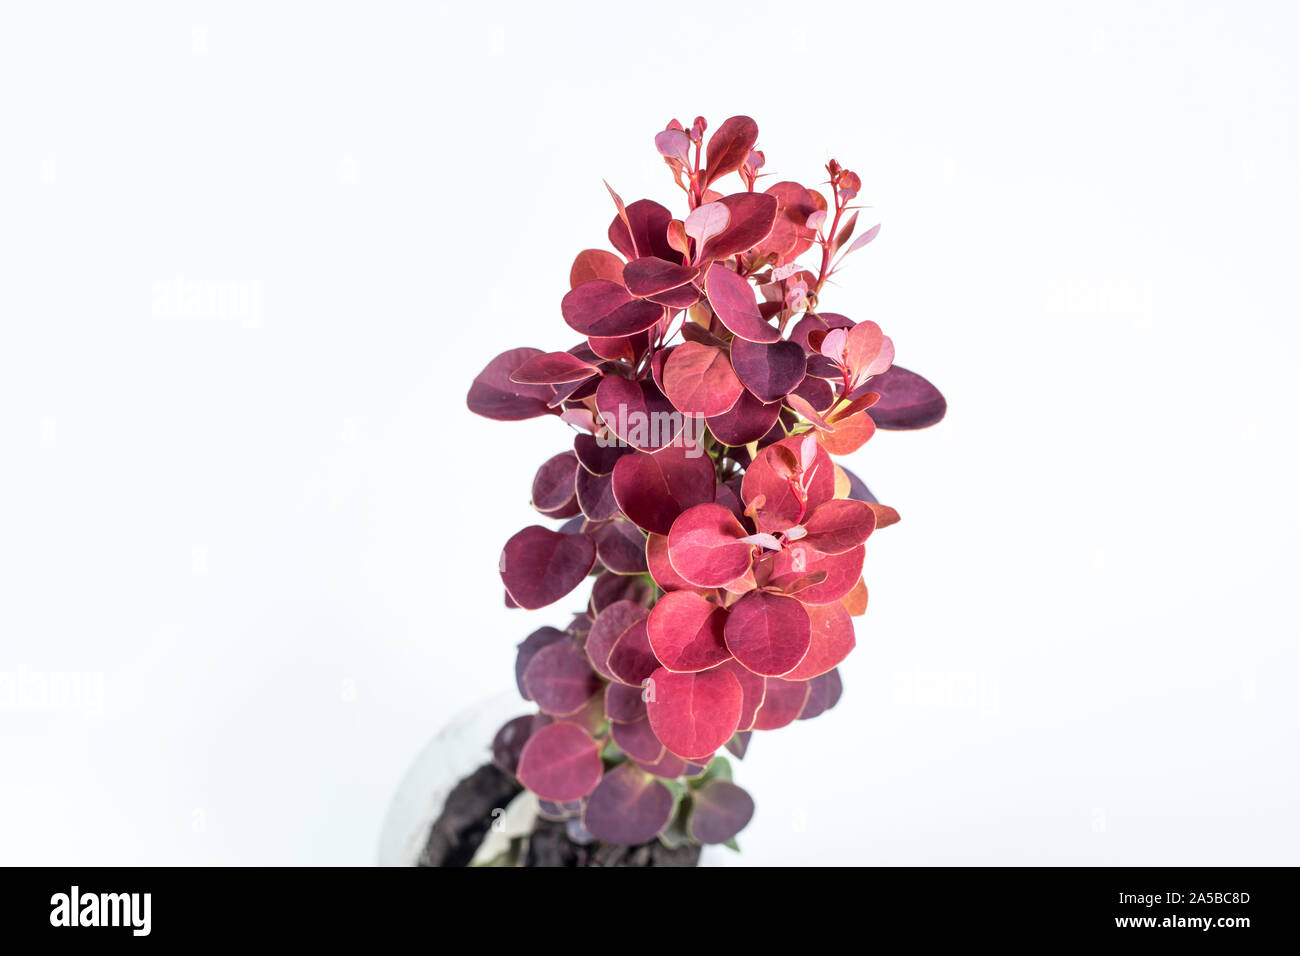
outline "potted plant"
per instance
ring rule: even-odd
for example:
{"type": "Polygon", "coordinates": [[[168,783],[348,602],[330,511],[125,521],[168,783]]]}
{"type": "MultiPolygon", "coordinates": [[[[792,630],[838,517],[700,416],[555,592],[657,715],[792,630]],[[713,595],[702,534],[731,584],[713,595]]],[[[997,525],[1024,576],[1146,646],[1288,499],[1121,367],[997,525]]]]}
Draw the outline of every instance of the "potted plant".
{"type": "Polygon", "coordinates": [[[560,314],[582,341],[563,353],[516,347],[493,358],[468,390],[469,409],[498,421],[554,416],[575,432],[571,446],[542,464],[532,482],[532,504],[549,523],[528,526],[506,541],[499,567],[508,606],[546,608],[588,582],[591,591],[571,620],[535,630],[519,646],[515,674],[520,695],[538,709],[502,725],[491,745],[492,760],[458,784],[433,828],[422,862],[438,865],[693,865],[702,844],[735,844],[756,809],[721,752],[742,758],[753,735],[817,716],[837,704],[842,689],[837,667],[855,646],[853,618],[867,611],[863,553],[870,534],[899,520],[838,458],[858,450],[879,429],[915,429],[940,421],[946,401],[927,380],[894,364],[894,347],[878,325],[824,310],[823,294],[844,260],[874,240],[880,227],[857,231],[859,176],[831,160],[823,190],[788,180],[767,184],[755,121],[736,115],[706,138],[707,122],[671,123],[653,139],[685,201],[679,214],[648,198],[626,204],[614,191],[608,249],[584,249],[573,263],[560,314]]]}

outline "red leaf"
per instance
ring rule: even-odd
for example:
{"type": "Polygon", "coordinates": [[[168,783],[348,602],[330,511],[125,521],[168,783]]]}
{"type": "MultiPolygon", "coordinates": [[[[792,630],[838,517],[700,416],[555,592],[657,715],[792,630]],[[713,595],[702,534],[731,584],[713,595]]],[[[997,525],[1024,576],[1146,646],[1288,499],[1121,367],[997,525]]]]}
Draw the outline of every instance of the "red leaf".
{"type": "Polygon", "coordinates": [[[806,224],[809,218],[820,209],[824,210],[825,202],[820,195],[807,190],[799,183],[788,181],[774,184],[765,190],[766,194],[777,197],[779,204],[777,214],[771,231],[761,244],[759,251],[778,255],[778,265],[790,262],[809,249],[816,236],[815,230],[808,228],[806,224]]]}
{"type": "Polygon", "coordinates": [[[656,147],[664,158],[673,160],[683,165],[687,165],[690,161],[689,157],[690,137],[683,129],[669,128],[655,135],[655,143],[656,147]]]}
{"type": "Polygon", "coordinates": [[[687,581],[678,574],[672,566],[668,551],[668,535],[650,533],[647,539],[647,563],[649,572],[657,585],[666,592],[677,590],[695,590],[696,586],[687,581]]]}
{"type": "Polygon", "coordinates": [[[601,419],[619,439],[638,450],[651,451],[671,445],[684,426],[684,418],[651,381],[634,382],[617,375],[606,375],[596,390],[595,401],[601,419]]]}
{"type": "Polygon", "coordinates": [[[869,502],[875,516],[877,528],[884,528],[896,523],[900,520],[899,513],[892,507],[874,502],[869,502]]]}
{"type": "Polygon", "coordinates": [[[698,274],[699,269],[678,265],[655,257],[641,257],[624,266],[622,278],[630,294],[640,297],[652,296],[672,290],[691,282],[698,274]]]}
{"type": "Polygon", "coordinates": [[[684,223],[684,232],[695,241],[696,261],[699,261],[699,254],[709,240],[725,231],[732,217],[727,207],[719,202],[701,204],[691,212],[684,223]]]}
{"type": "Polygon", "coordinates": [[[655,764],[638,763],[637,766],[647,773],[664,779],[675,780],[684,775],[692,765],[665,748],[663,756],[655,764]]]}
{"type": "Polygon", "coordinates": [[[734,406],[744,388],[732,368],[726,351],[689,341],[673,349],[664,366],[663,376],[665,393],[676,408],[686,414],[709,416],[722,414],[734,406]]]}
{"type": "Polygon", "coordinates": [[[575,477],[576,496],[581,512],[592,521],[608,520],[618,513],[618,506],[613,494],[611,475],[593,475],[581,467],[575,477]]]}
{"type": "Polygon", "coordinates": [[[778,210],[778,201],[776,197],[760,193],[739,193],[721,198],[720,202],[729,212],[728,227],[706,243],[696,259],[701,262],[726,259],[759,245],[771,233],[778,210]]]}
{"type": "Polygon", "coordinates": [[[739,662],[754,673],[766,676],[778,676],[786,674],[798,666],[809,650],[811,638],[809,613],[799,601],[790,597],[752,590],[730,608],[725,629],[726,646],[739,662]]]}
{"type": "Polygon", "coordinates": [[[803,523],[806,533],[803,543],[824,554],[841,554],[864,543],[876,527],[876,514],[868,503],[847,499],[833,499],[820,504],[803,523]]]}
{"type": "Polygon", "coordinates": [[[720,668],[686,674],[674,673],[660,667],[651,676],[650,694],[647,703],[648,716],[655,734],[671,752],[687,760],[700,760],[710,756],[730,739],[738,727],[743,697],[741,686],[733,674],[720,668]]]}
{"type": "Polygon", "coordinates": [[[641,257],[650,256],[671,260],[674,254],[667,236],[668,228],[672,218],[669,210],[656,202],[644,199],[626,205],[626,223],[621,215],[612,221],[608,231],[608,236],[612,245],[629,260],[641,257]]]}
{"type": "Polygon", "coordinates": [[[557,641],[566,640],[569,636],[564,632],[552,627],[542,627],[531,634],[517,645],[517,652],[515,669],[517,685],[521,695],[526,700],[532,700],[524,683],[524,673],[533,656],[544,647],[557,641]]]}
{"type": "Polygon", "coordinates": [[[842,688],[838,671],[833,669],[809,680],[809,696],[797,719],[802,720],[813,719],[832,707],[838,700],[842,688]]]}
{"type": "Polygon", "coordinates": [[[894,352],[892,342],[884,335],[877,323],[870,321],[862,321],[846,332],[845,351],[846,362],[854,377],[854,381],[857,385],[866,378],[884,372],[892,362],[894,352]]]}
{"type": "Polygon", "coordinates": [[[785,403],[800,416],[813,424],[816,429],[824,434],[834,433],[836,426],[832,424],[806,399],[796,392],[786,396],[785,403]]]}
{"type": "Polygon", "coordinates": [[[606,279],[621,283],[624,262],[617,256],[605,250],[587,249],[579,253],[572,266],[570,273],[570,289],[592,279],[606,279]]]}
{"type": "Polygon", "coordinates": [[[739,731],[743,732],[752,728],[758,711],[763,702],[766,691],[766,678],[751,671],[733,658],[720,665],[720,669],[727,669],[736,677],[742,688],[743,697],[741,714],[738,726],[739,731]]]}
{"type": "Polygon", "coordinates": [[[747,159],[757,140],[758,128],[754,120],[746,116],[735,116],[727,119],[720,125],[709,140],[706,150],[706,170],[702,181],[706,187],[722,176],[740,169],[747,159]]]}
{"type": "Polygon", "coordinates": [[[569,352],[553,352],[534,356],[519,365],[510,375],[510,381],[520,384],[561,384],[582,381],[599,373],[599,368],[578,358],[569,352]]]}
{"type": "MultiPolygon", "coordinates": [[[[648,605],[654,592],[654,586],[641,575],[622,575],[606,569],[597,577],[593,585],[590,603],[591,611],[593,615],[615,602],[625,600],[648,605]]],[[[599,543],[597,549],[599,557],[599,543]]]]}
{"type": "Polygon", "coordinates": [[[864,615],[868,607],[869,597],[868,589],[864,580],[860,578],[851,591],[839,600],[852,617],[864,615]]]}
{"type": "Polygon", "coordinates": [[[578,286],[565,295],[561,304],[561,311],[570,327],[585,335],[599,337],[626,337],[649,329],[663,317],[663,308],[646,300],[634,298],[621,284],[607,279],[592,279],[578,286]]]}
{"type": "Polygon", "coordinates": [[[833,498],[835,490],[834,465],[826,451],[818,447],[812,468],[805,472],[797,463],[804,436],[793,436],[774,443],[763,450],[747,469],[742,482],[742,496],[747,507],[754,511],[757,530],[769,532],[784,531],[803,520],[819,505],[833,498]],[[801,505],[795,486],[806,485],[806,507],[801,505]]]}
{"type": "Polygon", "coordinates": [[[828,577],[820,583],[812,585],[799,593],[799,601],[806,605],[817,605],[828,604],[838,601],[853,590],[861,575],[865,548],[861,546],[839,555],[824,555],[806,546],[801,542],[795,542],[774,557],[773,577],[812,574],[825,571],[828,577]]]}
{"type": "Polygon", "coordinates": [[[592,435],[577,434],[574,441],[574,450],[583,468],[594,475],[607,475],[611,474],[618,459],[627,454],[631,454],[634,450],[627,446],[619,443],[613,438],[598,438],[592,435]]]}
{"type": "Polygon", "coordinates": [[[861,411],[846,418],[835,420],[833,431],[823,432],[821,439],[823,445],[829,453],[837,455],[848,455],[859,449],[874,435],[876,428],[873,418],[865,411],[861,411]]]}
{"type": "Polygon", "coordinates": [[[852,650],[856,643],[852,621],[848,611],[841,602],[824,605],[806,607],[811,625],[811,638],[809,651],[797,667],[783,676],[788,680],[807,680],[821,675],[838,666],[852,650]]]}
{"type": "Polygon", "coordinates": [[[735,405],[725,413],[708,418],[708,426],[715,438],[729,446],[740,447],[764,437],[776,423],[782,407],[779,402],[764,404],[746,388],[741,394],[735,405]]]}
{"type": "Polygon", "coordinates": [[[669,556],[673,569],[687,581],[699,587],[720,587],[743,575],[750,568],[752,547],[739,540],[746,536],[746,531],[729,509],[717,504],[699,504],[682,513],[674,522],[668,536],[669,556]]]}
{"type": "Polygon", "coordinates": [[[647,569],[645,562],[645,542],[641,533],[630,521],[616,519],[593,530],[591,535],[595,540],[598,557],[604,566],[615,573],[628,575],[645,573],[647,569]]]}
{"type": "Polygon", "coordinates": [[[677,672],[695,672],[716,666],[731,657],[723,636],[728,614],[726,610],[692,591],[680,590],[665,594],[651,610],[646,622],[648,639],[655,656],[667,670],[677,672]]]}
{"type": "Polygon", "coordinates": [[[533,726],[533,715],[525,715],[510,720],[499,729],[492,742],[491,747],[493,763],[512,776],[516,775],[522,749],[532,732],[533,726]]]}
{"type": "Polygon", "coordinates": [[[620,458],[613,471],[613,491],[620,508],[629,519],[647,531],[665,535],[670,531],[673,521],[686,509],[698,504],[713,502],[716,483],[713,461],[699,445],[683,443],[666,447],[654,453],[637,453],[620,458]]]}

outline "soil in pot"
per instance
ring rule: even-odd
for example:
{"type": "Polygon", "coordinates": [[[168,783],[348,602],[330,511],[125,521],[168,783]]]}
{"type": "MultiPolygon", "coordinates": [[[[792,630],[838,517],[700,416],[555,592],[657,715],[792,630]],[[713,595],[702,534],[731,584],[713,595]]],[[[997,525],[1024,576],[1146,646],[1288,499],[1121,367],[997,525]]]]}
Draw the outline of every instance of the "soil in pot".
{"type": "MultiPolygon", "coordinates": [[[[418,866],[461,867],[469,865],[500,809],[507,806],[521,790],[516,780],[492,764],[485,764],[457,783],[445,802],[442,812],[432,826],[418,866]]],[[[527,841],[522,858],[523,865],[542,867],[611,867],[698,866],[700,847],[691,845],[671,848],[657,840],[633,846],[610,845],[599,842],[577,843],[570,838],[564,824],[539,818],[527,841]]]]}

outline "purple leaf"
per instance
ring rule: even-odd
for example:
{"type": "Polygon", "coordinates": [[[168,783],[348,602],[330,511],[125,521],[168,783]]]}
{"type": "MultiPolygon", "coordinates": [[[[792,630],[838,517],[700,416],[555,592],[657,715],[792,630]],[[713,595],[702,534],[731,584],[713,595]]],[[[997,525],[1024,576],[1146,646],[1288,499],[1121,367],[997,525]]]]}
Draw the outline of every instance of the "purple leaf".
{"type": "Polygon", "coordinates": [[[575,480],[579,465],[576,455],[570,451],[554,456],[542,465],[535,476],[532,486],[532,505],[540,512],[554,518],[566,518],[575,516],[579,511],[576,500],[575,480]]]}
{"type": "Polygon", "coordinates": [[[630,522],[618,518],[596,529],[593,533],[598,554],[605,567],[618,574],[638,574],[647,572],[645,553],[645,536],[630,522]]]}
{"type": "Polygon", "coordinates": [[[644,621],[648,614],[647,607],[630,601],[617,601],[598,613],[588,635],[586,643],[586,653],[591,664],[602,676],[612,681],[618,680],[607,664],[612,650],[624,632],[634,625],[644,621]]]}
{"type": "Polygon", "coordinates": [[[522,749],[531,735],[533,726],[533,715],[524,715],[510,720],[499,729],[492,742],[491,749],[493,762],[501,769],[512,776],[516,774],[522,749]]]}
{"type": "Polygon", "coordinates": [[[631,626],[618,638],[609,655],[608,668],[617,680],[628,685],[638,687],[660,667],[649,643],[645,621],[641,620],[631,626]]]}
{"type": "MultiPolygon", "coordinates": [[[[775,425],[781,409],[780,401],[764,404],[746,388],[731,409],[723,414],[711,417],[707,420],[708,426],[715,438],[729,446],[741,447],[766,435],[775,425]]],[[[735,339],[733,343],[741,340],[735,339]]]]}
{"type": "Polygon", "coordinates": [[[577,587],[595,565],[596,543],[586,534],[561,534],[539,526],[531,526],[516,533],[507,543],[500,557],[499,570],[504,584],[512,599],[522,608],[538,609],[554,602],[577,587]]]}
{"type": "Polygon", "coordinates": [[[582,819],[584,828],[598,839],[607,843],[622,845],[634,845],[650,841],[669,823],[674,807],[674,798],[669,789],[633,764],[627,763],[615,768],[605,775],[587,800],[582,819]]]}
{"type": "Polygon", "coordinates": [[[755,808],[753,800],[745,790],[728,780],[713,780],[692,794],[692,805],[688,825],[690,835],[702,844],[716,844],[725,843],[735,837],[751,821],[755,808]]]}
{"type": "Polygon", "coordinates": [[[570,327],[585,335],[604,338],[629,336],[650,329],[663,317],[663,308],[646,300],[634,298],[621,284],[606,279],[593,279],[577,287],[564,296],[561,306],[563,316],[570,327]]]}
{"type": "Polygon", "coordinates": [[[804,381],[807,368],[807,359],[803,348],[796,343],[788,341],[779,341],[768,343],[753,342],[741,337],[732,340],[730,351],[731,364],[740,380],[753,395],[764,403],[778,402],[804,381]]]}
{"type": "Polygon", "coordinates": [[[585,654],[569,640],[550,644],[537,651],[525,669],[524,682],[531,699],[535,700],[542,711],[555,716],[565,716],[578,712],[602,687],[599,677],[592,669],[585,654]]]}
{"type": "Polygon", "coordinates": [[[897,365],[871,379],[865,388],[880,394],[880,400],[870,408],[869,414],[879,428],[890,430],[912,430],[932,426],[941,420],[946,412],[946,401],[940,392],[929,382],[919,375],[897,365]]]}
{"type": "Polygon", "coordinates": [[[612,724],[611,733],[615,744],[630,757],[640,763],[655,764],[662,756],[665,749],[652,730],[648,720],[644,718],[633,722],[617,722],[612,724]]]}
{"type": "Polygon", "coordinates": [[[524,682],[524,674],[529,663],[535,654],[543,648],[558,641],[566,640],[567,636],[564,632],[552,627],[542,627],[531,634],[517,646],[517,652],[515,669],[517,685],[521,695],[526,700],[532,700],[524,682]]]}
{"type": "Polygon", "coordinates": [[[493,359],[475,379],[467,395],[467,406],[475,413],[491,419],[507,421],[528,419],[551,413],[547,406],[552,394],[550,386],[537,384],[521,384],[511,381],[510,375],[528,360],[545,353],[533,348],[517,348],[502,353],[493,359]]]}

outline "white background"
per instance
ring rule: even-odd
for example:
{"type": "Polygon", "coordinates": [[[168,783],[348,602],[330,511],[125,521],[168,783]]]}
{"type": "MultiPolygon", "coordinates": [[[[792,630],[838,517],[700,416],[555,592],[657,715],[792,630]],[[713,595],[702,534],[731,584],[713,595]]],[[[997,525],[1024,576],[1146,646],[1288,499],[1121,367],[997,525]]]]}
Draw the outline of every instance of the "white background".
{"type": "Polygon", "coordinates": [[[7,863],[372,863],[387,802],[416,752],[455,712],[511,686],[514,644],[537,625],[563,622],[574,600],[534,613],[504,610],[495,562],[504,539],[533,518],[527,496],[534,467],[569,442],[558,420],[494,424],[468,414],[463,395],[477,370],[504,347],[572,345],[557,309],[573,254],[602,240],[612,209],[602,186],[680,204],[651,138],[671,117],[754,115],[771,172],[813,183],[831,155],[859,172],[881,234],[844,272],[826,307],[883,324],[903,364],[933,378],[951,402],[947,420],[925,433],[882,433],[849,462],[905,519],[869,544],[871,601],[835,712],[757,740],[736,774],[760,805],[737,862],[936,864],[1276,864],[1297,862],[1295,365],[1297,352],[1297,11],[1287,3],[777,4],[213,4],[7,5],[0,21],[0,430],[0,860],[7,863]],[[178,281],[255,295],[256,314],[202,315],[159,296],[178,281]]]}

